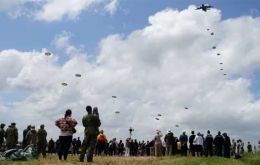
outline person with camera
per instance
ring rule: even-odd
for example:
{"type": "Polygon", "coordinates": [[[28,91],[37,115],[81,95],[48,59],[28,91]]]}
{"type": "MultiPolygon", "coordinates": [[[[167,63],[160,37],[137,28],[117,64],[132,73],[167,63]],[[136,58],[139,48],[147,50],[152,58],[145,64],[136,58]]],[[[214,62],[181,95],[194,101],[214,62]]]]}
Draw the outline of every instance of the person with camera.
{"type": "Polygon", "coordinates": [[[55,125],[60,129],[60,133],[59,138],[60,143],[58,147],[58,154],[59,160],[61,160],[63,155],[65,161],[66,159],[67,161],[68,152],[71,145],[73,134],[77,132],[76,131],[75,126],[77,125],[77,121],[71,117],[72,113],[73,112],[70,109],[66,110],[64,117],[60,118],[61,119],[56,120],[55,125]]]}

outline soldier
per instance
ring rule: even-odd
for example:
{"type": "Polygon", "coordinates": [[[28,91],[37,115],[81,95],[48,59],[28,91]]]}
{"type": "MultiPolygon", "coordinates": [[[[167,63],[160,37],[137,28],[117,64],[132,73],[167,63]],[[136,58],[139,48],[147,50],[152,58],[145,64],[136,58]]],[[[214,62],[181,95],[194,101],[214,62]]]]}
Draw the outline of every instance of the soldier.
{"type": "Polygon", "coordinates": [[[30,131],[31,127],[31,125],[26,126],[28,127],[23,131],[23,148],[24,148],[28,145],[26,140],[26,136],[29,131],[30,131]]]}
{"type": "Polygon", "coordinates": [[[92,162],[93,160],[93,155],[97,139],[97,135],[99,134],[99,127],[101,124],[100,119],[92,114],[92,107],[87,105],[86,110],[88,114],[83,117],[82,121],[83,125],[85,128],[85,134],[82,146],[82,151],[79,158],[81,162],[84,162],[84,158],[86,151],[87,150],[88,150],[87,155],[87,160],[88,162],[92,162]]]}
{"type": "Polygon", "coordinates": [[[42,153],[44,159],[46,157],[46,153],[47,139],[46,139],[47,137],[47,133],[45,129],[44,130],[44,126],[43,123],[40,127],[40,128],[37,133],[38,138],[37,147],[38,150],[38,154],[42,153]]]}
{"type": "Polygon", "coordinates": [[[11,149],[16,148],[16,144],[18,143],[18,131],[16,127],[15,128],[16,123],[11,123],[11,125],[7,128],[5,136],[6,138],[6,144],[7,150],[11,149]]]}
{"type": "Polygon", "coordinates": [[[0,126],[0,150],[1,150],[3,142],[4,142],[5,133],[4,126],[5,128],[5,124],[3,122],[0,126]]]}
{"type": "Polygon", "coordinates": [[[35,126],[31,126],[31,130],[27,133],[26,138],[26,144],[28,145],[32,144],[35,148],[37,144],[37,131],[35,130],[35,126]]]}

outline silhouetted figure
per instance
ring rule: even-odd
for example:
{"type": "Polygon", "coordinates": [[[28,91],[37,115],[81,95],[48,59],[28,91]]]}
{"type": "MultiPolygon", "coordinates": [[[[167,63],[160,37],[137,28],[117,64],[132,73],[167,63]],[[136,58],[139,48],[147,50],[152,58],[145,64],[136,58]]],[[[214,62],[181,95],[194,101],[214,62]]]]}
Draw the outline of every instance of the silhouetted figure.
{"type": "Polygon", "coordinates": [[[124,144],[121,139],[118,144],[118,155],[121,156],[123,155],[124,148],[124,144]]]}
{"type": "Polygon", "coordinates": [[[213,156],[213,136],[211,135],[209,129],[207,132],[207,136],[206,136],[204,144],[205,146],[205,155],[207,158],[208,155],[213,156]]]}
{"type": "Polygon", "coordinates": [[[79,154],[79,150],[81,146],[82,142],[81,144],[81,141],[79,136],[76,142],[76,153],[79,154]]]}
{"type": "Polygon", "coordinates": [[[188,147],[187,146],[188,140],[188,136],[187,136],[185,131],[184,130],[182,135],[180,135],[179,141],[180,139],[181,147],[181,154],[185,156],[187,156],[187,151],[188,147]]]}
{"type": "Polygon", "coordinates": [[[190,151],[193,157],[194,155],[195,157],[195,148],[193,144],[196,134],[195,136],[194,131],[191,131],[191,134],[189,138],[190,150],[190,151]]]}
{"type": "Polygon", "coordinates": [[[4,131],[5,124],[3,123],[1,123],[0,128],[0,151],[1,151],[4,140],[5,136],[5,129],[4,131]]]}
{"type": "Polygon", "coordinates": [[[227,133],[223,133],[224,141],[223,140],[224,152],[224,157],[229,158],[230,158],[230,152],[231,142],[229,136],[228,137],[227,133]]]}
{"type": "Polygon", "coordinates": [[[55,143],[53,139],[51,138],[48,143],[48,153],[51,153],[49,154],[55,153],[55,143]]]}
{"type": "Polygon", "coordinates": [[[222,135],[221,134],[220,130],[214,139],[214,141],[216,153],[217,156],[222,156],[223,154],[222,153],[222,149],[224,148],[222,148],[224,140],[222,135]]]}
{"type": "Polygon", "coordinates": [[[252,153],[252,146],[249,141],[247,147],[248,153],[252,153]]]}
{"type": "Polygon", "coordinates": [[[37,138],[38,142],[37,143],[38,154],[42,153],[42,154],[45,159],[46,155],[47,139],[47,132],[44,128],[44,127],[43,123],[40,127],[40,128],[37,133],[38,137],[37,138]]]}
{"type": "Polygon", "coordinates": [[[171,156],[172,154],[173,147],[174,137],[172,132],[170,131],[172,130],[168,130],[168,131],[164,138],[165,143],[166,147],[165,155],[167,156],[171,156]]]}

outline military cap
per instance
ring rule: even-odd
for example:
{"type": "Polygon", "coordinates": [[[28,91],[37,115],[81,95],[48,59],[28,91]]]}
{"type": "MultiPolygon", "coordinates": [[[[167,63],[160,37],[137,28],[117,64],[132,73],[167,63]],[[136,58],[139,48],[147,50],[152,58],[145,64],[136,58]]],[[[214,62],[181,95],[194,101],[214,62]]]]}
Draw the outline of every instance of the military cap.
{"type": "Polygon", "coordinates": [[[12,125],[16,125],[16,123],[14,122],[12,123],[10,124],[12,125]]]}
{"type": "Polygon", "coordinates": [[[4,126],[6,125],[3,123],[1,123],[1,127],[4,126]]]}

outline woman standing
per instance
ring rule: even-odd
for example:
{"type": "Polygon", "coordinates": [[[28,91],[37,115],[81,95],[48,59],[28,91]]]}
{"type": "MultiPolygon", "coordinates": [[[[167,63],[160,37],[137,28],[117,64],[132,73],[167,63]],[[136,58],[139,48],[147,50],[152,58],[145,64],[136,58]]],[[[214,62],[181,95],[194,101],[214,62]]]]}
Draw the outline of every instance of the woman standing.
{"type": "Polygon", "coordinates": [[[62,158],[63,155],[65,161],[67,159],[68,151],[70,147],[72,140],[73,134],[76,132],[75,127],[77,125],[77,121],[75,119],[71,118],[72,111],[69,109],[65,111],[65,116],[59,119],[55,122],[56,126],[60,129],[60,134],[59,139],[60,143],[58,148],[58,152],[59,160],[63,159],[62,158]]]}

